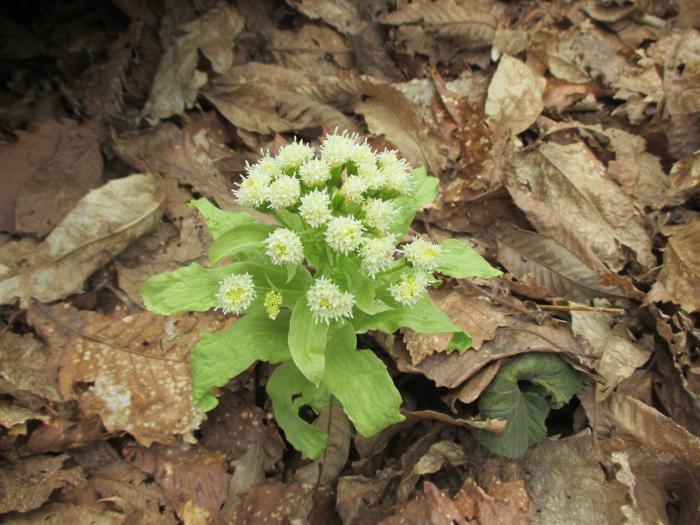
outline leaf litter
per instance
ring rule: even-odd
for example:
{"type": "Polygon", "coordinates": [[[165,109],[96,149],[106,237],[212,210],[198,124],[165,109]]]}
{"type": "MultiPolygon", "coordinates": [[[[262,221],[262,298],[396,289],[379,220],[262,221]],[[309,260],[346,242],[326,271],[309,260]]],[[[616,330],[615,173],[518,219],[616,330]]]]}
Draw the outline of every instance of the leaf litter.
{"type": "Polygon", "coordinates": [[[0,99],[0,155],[5,185],[0,202],[0,450],[3,475],[0,509],[4,523],[262,523],[435,524],[694,523],[698,521],[700,426],[698,219],[700,125],[698,16],[692,2],[509,3],[492,0],[333,2],[324,0],[223,2],[179,0],[156,6],[81,1],[5,12],[3,58],[9,61],[0,99]],[[328,451],[316,461],[305,460],[284,442],[263,389],[272,371],[259,363],[221,389],[219,407],[206,415],[192,407],[189,353],[201,334],[232,323],[217,313],[159,317],[143,311],[139,286],[150,276],[189,262],[202,262],[210,241],[198,212],[186,203],[204,196],[228,211],[238,209],[230,192],[244,168],[263,149],[276,151],[296,135],[314,142],[336,127],[361,134],[376,148],[395,147],[414,166],[423,165],[441,181],[438,199],[413,224],[413,234],[439,239],[462,238],[507,274],[475,283],[451,279],[432,292],[440,308],[473,337],[473,348],[463,353],[448,352],[450,334],[369,334],[361,342],[383,358],[401,391],[406,419],[368,439],[353,435],[342,410],[329,409],[312,423],[330,434],[328,451]],[[505,429],[482,402],[520,361],[533,353],[557,356],[577,370],[584,383],[572,402],[551,412],[543,424],[547,437],[511,461],[489,453],[478,436],[505,429]]]}

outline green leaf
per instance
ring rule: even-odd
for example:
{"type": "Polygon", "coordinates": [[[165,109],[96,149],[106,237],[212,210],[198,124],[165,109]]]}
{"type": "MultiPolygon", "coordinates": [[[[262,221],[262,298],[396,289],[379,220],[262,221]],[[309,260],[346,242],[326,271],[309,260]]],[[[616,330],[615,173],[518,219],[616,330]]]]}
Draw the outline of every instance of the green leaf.
{"type": "Polygon", "coordinates": [[[576,371],[555,354],[529,353],[504,366],[481,397],[479,403],[479,409],[483,417],[506,420],[508,423],[501,435],[483,431],[479,433],[480,441],[492,452],[511,458],[516,458],[522,455],[528,447],[546,436],[545,420],[550,409],[559,407],[573,396],[581,385],[581,379],[576,371]]]}
{"type": "Polygon", "coordinates": [[[365,437],[370,437],[390,425],[405,420],[400,412],[401,398],[400,394],[394,385],[385,365],[371,350],[356,350],[356,339],[352,325],[345,323],[341,327],[331,330],[328,337],[329,344],[326,359],[326,370],[325,379],[329,392],[339,400],[344,410],[360,434],[365,437]]]}
{"type": "Polygon", "coordinates": [[[330,396],[324,385],[317,388],[305,378],[292,362],[286,362],[276,368],[268,381],[266,389],[272,402],[276,421],[285,433],[285,437],[296,449],[301,451],[311,459],[317,459],[325,449],[328,437],[326,432],[303,420],[299,415],[300,408],[305,405],[310,405],[318,412],[330,403],[330,396]]]}
{"type": "Polygon", "coordinates": [[[389,231],[403,236],[408,230],[417,210],[433,202],[435,198],[439,184],[439,180],[435,177],[428,176],[425,167],[419,167],[413,171],[411,175],[412,181],[412,187],[411,191],[408,195],[392,200],[393,204],[398,208],[398,213],[389,231]]]}
{"type": "Polygon", "coordinates": [[[234,263],[222,267],[209,269],[195,263],[171,272],[166,272],[149,278],[142,287],[142,295],[146,308],[155,313],[166,315],[187,311],[205,311],[216,306],[216,293],[221,279],[232,273],[250,273],[254,280],[258,297],[249,308],[251,311],[260,305],[266,293],[274,287],[283,294],[283,306],[292,308],[300,296],[304,294],[313,278],[305,268],[299,268],[292,280],[287,282],[287,271],[283,268],[265,266],[247,261],[234,263]]]}
{"type": "Polygon", "coordinates": [[[328,325],[324,323],[315,323],[305,296],[301,296],[298,300],[293,310],[290,323],[288,342],[292,358],[300,371],[311,383],[318,386],[324,376],[326,345],[327,341],[328,325]]]}
{"type": "Polygon", "coordinates": [[[194,347],[191,356],[191,362],[193,373],[193,399],[196,406],[203,410],[212,410],[218,403],[211,389],[224,386],[232,378],[249,368],[255,361],[260,360],[275,363],[291,359],[287,343],[290,313],[282,310],[275,321],[270,320],[263,311],[257,310],[239,319],[225,331],[205,334],[194,347]]]}
{"type": "Polygon", "coordinates": [[[438,271],[446,275],[457,278],[474,277],[488,278],[502,275],[501,271],[491,266],[485,259],[466,243],[457,239],[450,239],[440,243],[442,250],[438,271]]]}
{"type": "Polygon", "coordinates": [[[256,222],[255,218],[250,214],[243,212],[229,212],[221,210],[205,198],[200,198],[189,203],[189,206],[195,208],[202,214],[210,234],[215,241],[222,235],[231,229],[256,222]]]}
{"type": "Polygon", "coordinates": [[[248,250],[264,250],[263,242],[271,232],[277,229],[273,226],[256,223],[251,224],[243,224],[224,233],[213,242],[209,250],[208,254],[210,262],[215,263],[226,257],[235,255],[248,250]]]}

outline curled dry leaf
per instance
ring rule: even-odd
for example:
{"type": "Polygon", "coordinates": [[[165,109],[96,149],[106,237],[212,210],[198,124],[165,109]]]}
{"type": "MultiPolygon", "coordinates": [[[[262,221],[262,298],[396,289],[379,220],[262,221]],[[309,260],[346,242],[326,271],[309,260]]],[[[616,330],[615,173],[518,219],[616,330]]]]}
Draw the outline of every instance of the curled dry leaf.
{"type": "Polygon", "coordinates": [[[495,134],[508,133],[518,134],[524,131],[532,125],[543,110],[543,94],[547,83],[544,77],[535,73],[532,69],[522,62],[508,55],[504,55],[501,59],[489,86],[485,109],[489,125],[495,134]]]}
{"type": "Polygon", "coordinates": [[[555,240],[543,235],[522,230],[507,224],[500,224],[489,229],[496,237],[498,249],[497,259],[505,268],[520,280],[525,281],[530,278],[539,286],[546,288],[550,295],[576,301],[586,301],[598,297],[623,298],[629,296],[622,289],[636,292],[630,284],[608,271],[604,264],[591,253],[586,259],[572,252],[555,240]]]}
{"type": "Polygon", "coordinates": [[[624,248],[632,249],[642,267],[651,267],[656,263],[651,251],[651,239],[646,230],[643,215],[637,210],[629,197],[606,175],[604,166],[581,141],[571,144],[541,143],[535,148],[524,152],[514,160],[514,169],[507,173],[504,181],[513,199],[540,233],[550,236],[570,250],[591,260],[590,249],[612,269],[618,272],[631,257],[624,248]]]}
{"type": "Polygon", "coordinates": [[[187,355],[204,332],[225,328],[230,323],[216,314],[187,314],[165,317],[144,312],[116,319],[93,312],[79,311],[67,304],[61,304],[51,307],[31,307],[29,315],[30,322],[52,347],[63,351],[60,355],[59,382],[62,395],[67,399],[76,399],[86,416],[99,415],[108,431],[129,431],[142,445],[149,446],[153,441],[168,443],[176,435],[189,433],[198,427],[203,418],[203,413],[192,406],[191,379],[187,355]],[[90,388],[78,387],[90,383],[90,388]]]}
{"type": "Polygon", "coordinates": [[[700,219],[696,219],[670,237],[664,255],[664,263],[657,282],[653,286],[647,297],[647,301],[669,301],[681,305],[686,311],[690,313],[700,310],[700,252],[697,248],[700,244],[700,219]]]}
{"type": "Polygon", "coordinates": [[[226,472],[225,455],[209,451],[201,446],[180,445],[172,447],[157,445],[146,448],[135,445],[127,445],[123,451],[126,459],[153,477],[155,481],[164,491],[181,520],[188,525],[206,525],[216,516],[227,497],[230,475],[226,472]]]}
{"type": "Polygon", "coordinates": [[[200,51],[210,62],[213,70],[217,73],[223,73],[229,69],[233,62],[233,42],[244,26],[244,20],[233,7],[222,2],[201,17],[186,24],[181,29],[184,34],[175,38],[162,55],[143,113],[155,122],[182,112],[192,106],[197,97],[198,91],[207,81],[207,73],[197,69],[200,51]]]}
{"type": "Polygon", "coordinates": [[[164,200],[156,180],[152,175],[137,174],[114,180],[85,196],[44,241],[36,245],[32,245],[26,241],[14,241],[6,244],[0,248],[0,304],[8,304],[19,298],[25,305],[32,297],[43,302],[48,302],[65,297],[80,290],[87,277],[121,251],[133,240],[147,232],[157,223],[164,200]]]}
{"type": "Polygon", "coordinates": [[[68,459],[68,455],[50,456],[37,456],[8,463],[3,466],[3,475],[0,479],[0,515],[11,511],[26,512],[39,507],[47,500],[55,490],[81,484],[84,480],[83,468],[77,467],[63,468],[64,462],[68,459]]]}
{"type": "Polygon", "coordinates": [[[219,77],[202,93],[215,106],[224,117],[237,127],[260,133],[295,131],[324,126],[327,130],[335,128],[352,131],[359,131],[358,125],[336,108],[342,107],[357,96],[336,77],[315,77],[296,70],[288,69],[275,65],[250,62],[244,65],[231,68],[226,74],[219,77]]]}
{"type": "Polygon", "coordinates": [[[52,418],[45,414],[32,410],[28,409],[10,401],[0,400],[0,425],[9,431],[12,435],[26,435],[27,431],[27,422],[33,420],[38,421],[49,422],[52,418]]]}

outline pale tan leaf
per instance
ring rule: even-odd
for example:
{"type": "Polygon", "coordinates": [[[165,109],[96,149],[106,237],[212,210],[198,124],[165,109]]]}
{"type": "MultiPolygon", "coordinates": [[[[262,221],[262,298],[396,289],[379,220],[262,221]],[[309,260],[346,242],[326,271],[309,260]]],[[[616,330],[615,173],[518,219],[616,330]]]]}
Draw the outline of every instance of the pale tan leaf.
{"type": "Polygon", "coordinates": [[[207,81],[207,74],[197,69],[200,51],[206,56],[215,72],[222,73],[228,70],[233,62],[233,41],[244,26],[244,20],[233,7],[222,2],[201,17],[186,24],[181,29],[184,34],[175,38],[162,55],[143,113],[155,122],[179,113],[191,107],[196,99],[199,90],[207,81]]]}
{"type": "Polygon", "coordinates": [[[686,311],[690,313],[700,310],[700,249],[700,220],[697,219],[670,237],[664,255],[664,264],[658,279],[649,293],[647,300],[652,301],[670,301],[681,305],[686,311]]]}
{"type": "Polygon", "coordinates": [[[79,311],[67,304],[60,304],[53,307],[31,307],[29,317],[30,322],[52,347],[63,350],[60,356],[59,380],[60,390],[65,399],[76,399],[86,416],[99,416],[108,431],[127,431],[146,447],[154,441],[165,443],[172,441],[176,435],[188,434],[199,426],[204,414],[192,405],[191,382],[188,354],[204,332],[215,331],[226,327],[231,322],[216,314],[185,314],[167,317],[159,316],[146,312],[115,318],[88,311],[79,311]],[[78,387],[88,384],[89,388],[78,387]]]}
{"type": "Polygon", "coordinates": [[[354,3],[349,0],[287,0],[287,3],[311,19],[320,19],[332,26],[343,33],[348,34],[357,34],[364,29],[365,24],[360,18],[357,8],[354,3]]]}
{"type": "Polygon", "coordinates": [[[316,76],[335,76],[339,67],[346,70],[353,66],[353,50],[346,45],[342,37],[331,29],[311,24],[305,24],[298,32],[288,31],[274,31],[267,35],[268,39],[267,48],[272,54],[279,65],[316,76]]]}
{"type": "Polygon", "coordinates": [[[542,111],[544,105],[542,96],[546,85],[546,81],[543,76],[536,74],[532,69],[522,62],[508,55],[504,55],[501,59],[489,86],[485,107],[485,113],[488,117],[489,124],[495,133],[509,132],[516,134],[523,132],[533,124],[542,111]]]}
{"type": "Polygon", "coordinates": [[[28,395],[35,395],[46,400],[57,402],[63,401],[58,389],[58,384],[55,378],[50,376],[49,365],[51,358],[51,352],[42,342],[33,335],[29,333],[22,335],[3,330],[0,333],[0,382],[2,393],[11,395],[16,398],[28,395]]]}
{"type": "Polygon", "coordinates": [[[36,510],[23,514],[13,514],[3,518],[3,523],[9,525],[34,525],[38,524],[47,525],[125,525],[126,516],[120,512],[113,511],[87,505],[78,505],[70,503],[50,503],[36,510]]]}
{"type": "Polygon", "coordinates": [[[50,416],[28,409],[10,401],[0,400],[0,426],[7,428],[12,435],[25,435],[27,432],[27,421],[33,420],[47,422],[51,420],[50,416]]]}
{"type": "Polygon", "coordinates": [[[546,288],[552,295],[575,301],[586,301],[596,297],[627,297],[626,293],[619,288],[607,284],[621,279],[610,273],[596,257],[590,257],[586,261],[549,237],[526,231],[504,224],[490,230],[496,237],[498,245],[498,261],[521,281],[531,276],[536,284],[546,288]]]}
{"type": "Polygon", "coordinates": [[[114,180],[87,194],[42,243],[33,248],[31,254],[25,249],[20,250],[21,241],[8,243],[0,248],[0,303],[7,304],[19,298],[24,304],[32,297],[44,302],[54,301],[79,291],[87,277],[121,251],[133,240],[147,232],[158,222],[164,198],[155,179],[152,175],[136,174],[125,178],[114,180]],[[18,258],[18,251],[24,251],[24,258],[18,258]]]}
{"type": "Polygon", "coordinates": [[[605,174],[605,168],[582,141],[570,144],[542,143],[535,148],[524,152],[515,159],[514,169],[506,173],[505,183],[513,199],[539,232],[553,238],[572,252],[585,256],[591,250],[613,270],[619,271],[631,257],[624,248],[632,250],[642,267],[652,267],[656,262],[651,253],[651,239],[646,230],[643,214],[634,207],[630,198],[605,174]]]}
{"type": "MultiPolygon", "coordinates": [[[[348,104],[348,91],[343,89],[341,80],[333,77],[314,77],[295,70],[284,68],[280,66],[250,62],[242,66],[235,66],[224,75],[216,79],[203,93],[226,119],[238,127],[260,133],[294,131],[324,126],[329,129],[339,128],[354,131],[358,130],[357,124],[338,109],[348,104]]],[[[356,94],[350,98],[358,98],[356,94]]]]}
{"type": "Polygon", "coordinates": [[[700,192],[700,149],[691,155],[683,158],[674,164],[670,173],[670,192],[673,197],[689,198],[700,192]]]}

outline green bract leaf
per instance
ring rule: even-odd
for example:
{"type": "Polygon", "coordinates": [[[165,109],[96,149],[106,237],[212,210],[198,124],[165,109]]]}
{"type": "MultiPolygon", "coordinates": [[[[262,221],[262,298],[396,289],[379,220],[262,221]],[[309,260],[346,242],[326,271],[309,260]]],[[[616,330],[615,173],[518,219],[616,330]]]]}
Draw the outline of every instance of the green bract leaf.
{"type": "Polygon", "coordinates": [[[413,306],[407,306],[397,303],[389,298],[382,297],[394,309],[373,315],[368,315],[358,311],[352,322],[358,334],[371,330],[377,330],[388,333],[393,333],[401,327],[408,327],[420,333],[442,333],[451,332],[455,334],[449,349],[464,349],[471,346],[471,336],[458,327],[432,300],[426,292],[413,306]]]}
{"type": "Polygon", "coordinates": [[[438,271],[446,275],[457,278],[474,277],[488,278],[502,275],[501,271],[493,267],[479,254],[472,248],[464,242],[456,239],[450,239],[440,243],[442,250],[438,271]]]}
{"type": "Polygon", "coordinates": [[[228,256],[233,256],[239,253],[249,250],[264,250],[263,242],[271,232],[277,229],[273,226],[256,223],[246,223],[229,230],[217,238],[212,244],[208,253],[209,259],[211,263],[215,263],[228,256]]]}
{"type": "Polygon", "coordinates": [[[398,213],[389,231],[403,236],[407,231],[415,215],[416,211],[433,202],[437,193],[439,182],[437,178],[428,176],[424,167],[416,168],[412,173],[412,188],[409,194],[393,200],[394,205],[398,208],[398,213]]]}
{"type": "Polygon", "coordinates": [[[323,378],[325,365],[325,355],[328,329],[328,325],[323,323],[315,323],[305,296],[301,296],[298,300],[292,313],[288,341],[290,352],[296,365],[304,376],[312,383],[317,386],[323,378]]]}
{"type": "Polygon", "coordinates": [[[200,198],[189,203],[189,206],[197,209],[202,215],[205,221],[210,234],[214,240],[215,240],[228,231],[246,224],[256,223],[255,218],[250,214],[243,212],[229,212],[221,210],[205,198],[200,198]]]}
{"type": "Polygon", "coordinates": [[[479,434],[481,442],[493,452],[511,458],[516,458],[523,454],[529,446],[546,436],[545,420],[550,409],[559,407],[573,396],[582,383],[577,372],[555,354],[530,353],[518,358],[501,369],[480,399],[479,409],[483,417],[508,420],[507,428],[500,435],[484,431],[479,434]]]}
{"type": "Polygon", "coordinates": [[[218,403],[211,389],[223,386],[232,378],[244,371],[258,360],[277,363],[291,358],[287,344],[287,335],[289,327],[289,312],[283,310],[275,321],[270,320],[263,311],[258,310],[242,317],[223,332],[205,334],[192,350],[191,360],[193,375],[192,391],[195,405],[203,410],[212,410],[218,403]]]}
{"type": "Polygon", "coordinates": [[[328,350],[326,358],[326,368],[325,381],[331,394],[340,401],[347,415],[361,435],[369,437],[390,425],[405,420],[400,411],[401,397],[383,363],[371,350],[356,350],[356,341],[353,326],[347,323],[338,328],[331,330],[328,337],[328,350]]]}
{"type": "Polygon", "coordinates": [[[292,362],[285,362],[274,370],[267,384],[267,393],[272,401],[276,421],[285,433],[286,438],[296,449],[302,451],[308,458],[317,459],[326,448],[327,440],[327,433],[303,420],[299,415],[300,408],[305,405],[309,405],[319,412],[321,408],[329,404],[330,396],[324,385],[317,388],[305,378],[292,362]]]}
{"type": "Polygon", "coordinates": [[[216,293],[220,282],[226,275],[233,273],[251,273],[259,296],[250,307],[251,311],[259,307],[266,293],[274,287],[283,295],[283,306],[293,307],[297,300],[305,291],[313,279],[305,268],[299,268],[292,280],[288,282],[286,269],[247,262],[237,262],[218,268],[207,269],[196,263],[171,272],[166,272],[149,278],[142,287],[142,295],[146,308],[155,313],[166,315],[188,311],[205,311],[217,305],[216,293]]]}

